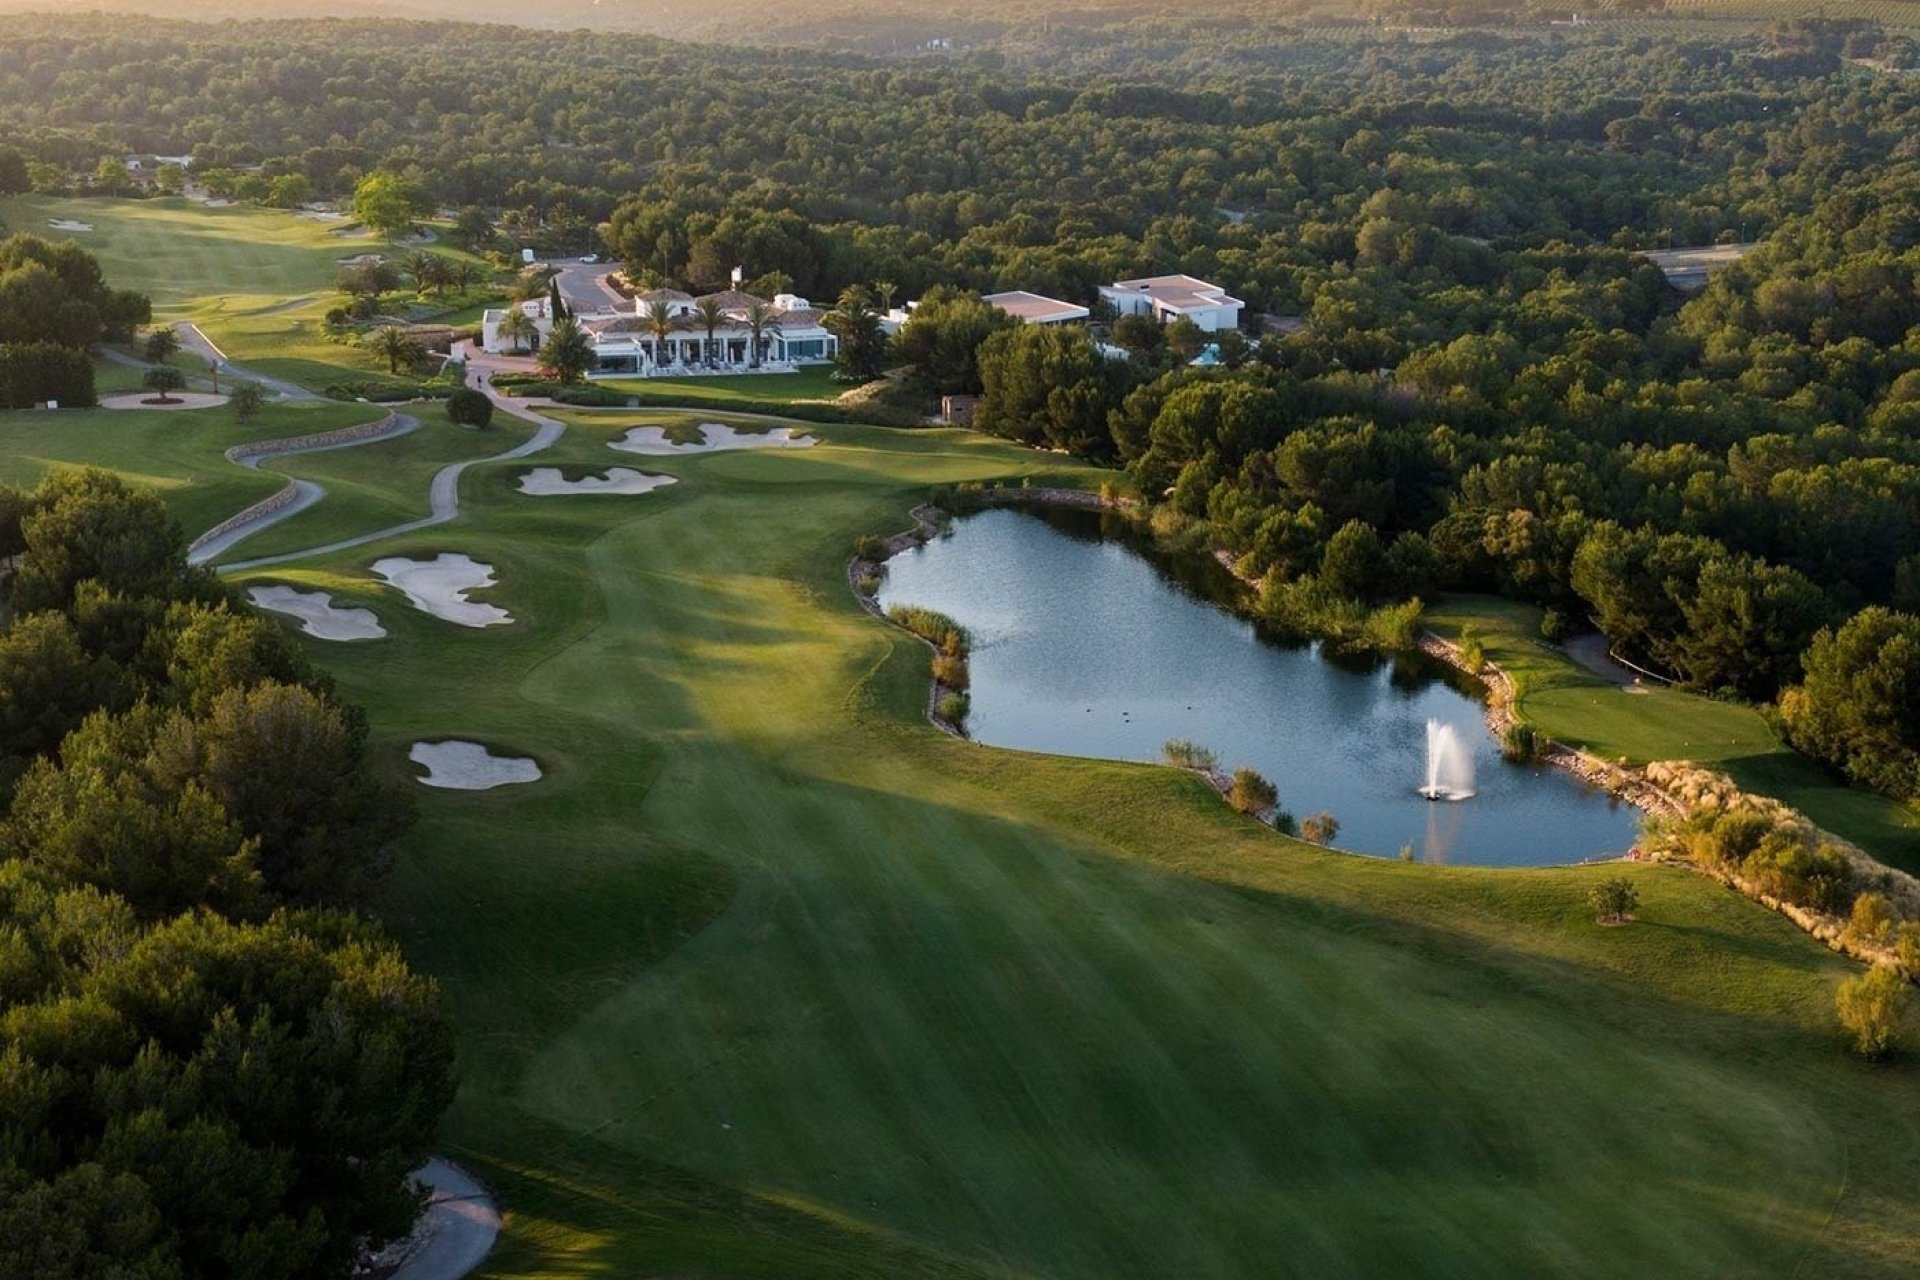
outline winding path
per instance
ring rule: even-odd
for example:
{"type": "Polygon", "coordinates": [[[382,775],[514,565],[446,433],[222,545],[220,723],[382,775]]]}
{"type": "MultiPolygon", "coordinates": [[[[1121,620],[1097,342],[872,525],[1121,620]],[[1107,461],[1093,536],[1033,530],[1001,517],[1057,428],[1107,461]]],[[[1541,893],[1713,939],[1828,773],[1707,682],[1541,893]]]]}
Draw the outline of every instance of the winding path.
{"type": "Polygon", "coordinates": [[[492,1248],[502,1224],[501,1212],[485,1188],[467,1173],[444,1159],[434,1158],[413,1175],[431,1192],[428,1207],[416,1229],[420,1244],[391,1275],[388,1280],[456,1280],[476,1268],[492,1248]]]}
{"type": "Polygon", "coordinates": [[[181,343],[181,350],[192,352],[211,362],[224,376],[255,382],[282,400],[314,402],[325,398],[297,384],[244,369],[236,365],[194,323],[182,321],[174,323],[173,328],[181,343]]]}
{"type": "Polygon", "coordinates": [[[565,431],[565,423],[518,408],[509,408],[515,415],[538,424],[539,429],[527,441],[499,454],[452,463],[434,473],[429,490],[430,512],[427,516],[333,542],[296,551],[222,565],[223,572],[251,569],[345,550],[450,522],[459,515],[458,481],[465,470],[477,464],[508,461],[538,453],[554,444],[565,431]]]}
{"type": "MultiPolygon", "coordinates": [[[[189,564],[205,564],[245,539],[314,505],[326,492],[317,482],[291,478],[285,488],[245,509],[197,537],[187,551],[189,564]]],[[[419,429],[419,420],[408,415],[392,414],[365,434],[349,434],[356,429],[237,446],[227,451],[228,461],[255,470],[267,459],[347,448],[393,439],[419,429]]]]}

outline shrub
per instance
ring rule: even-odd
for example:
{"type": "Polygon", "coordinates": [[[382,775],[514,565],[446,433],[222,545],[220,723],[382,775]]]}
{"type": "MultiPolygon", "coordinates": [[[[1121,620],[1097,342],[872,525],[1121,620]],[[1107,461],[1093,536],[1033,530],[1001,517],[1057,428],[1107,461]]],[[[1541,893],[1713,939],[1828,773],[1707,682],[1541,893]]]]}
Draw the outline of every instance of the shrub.
{"type": "Polygon", "coordinates": [[[1251,768],[1241,767],[1234,771],[1227,797],[1229,804],[1239,812],[1256,816],[1276,808],[1278,800],[1277,787],[1251,768]]]}
{"type": "Polygon", "coordinates": [[[1484,646],[1477,629],[1471,626],[1461,628],[1457,642],[1459,662],[1469,673],[1478,674],[1484,666],[1486,660],[1484,646]]]}
{"type": "Polygon", "coordinates": [[[0,344],[0,409],[23,409],[54,401],[65,407],[90,407],[97,403],[92,364],[83,350],[45,343],[0,344]]]}
{"type": "Polygon", "coordinates": [[[1911,990],[1906,980],[1893,967],[1876,965],[1864,973],[1843,981],[1836,990],[1835,1003],[1839,1021],[1851,1039],[1854,1050],[1863,1057],[1871,1059],[1885,1058],[1897,1045],[1902,1020],[1911,998],[1911,990]]]}
{"type": "Polygon", "coordinates": [[[1920,922],[1904,921],[1895,929],[1893,944],[1897,964],[1903,972],[1911,978],[1920,978],[1920,922]]]}
{"type": "Polygon", "coordinates": [[[1598,922],[1605,924],[1620,924],[1631,920],[1639,902],[1637,890],[1626,877],[1613,876],[1596,885],[1589,891],[1589,900],[1598,922]]]}
{"type": "Polygon", "coordinates": [[[886,613],[889,620],[945,651],[964,652],[967,642],[967,635],[964,629],[950,618],[937,611],[913,605],[896,605],[886,613]]]}
{"type": "Polygon", "coordinates": [[[1172,739],[1163,744],[1163,756],[1169,764],[1177,767],[1197,770],[1210,773],[1218,769],[1219,763],[1216,753],[1187,739],[1172,739]]]}
{"type": "Polygon", "coordinates": [[[963,725],[970,711],[970,698],[965,692],[951,692],[942,696],[936,703],[935,712],[938,717],[958,727],[963,725]]]}
{"type": "Polygon", "coordinates": [[[1846,940],[1855,945],[1870,947],[1886,946],[1893,941],[1896,922],[1891,906],[1883,894],[1876,892],[1864,892],[1855,899],[1844,933],[1846,940]]]}
{"type": "Polygon", "coordinates": [[[866,573],[857,577],[854,582],[854,587],[859,596],[870,597],[875,596],[882,582],[880,575],[873,573],[866,573]]]}
{"type": "Polygon", "coordinates": [[[964,691],[970,686],[967,660],[964,654],[956,654],[943,651],[933,657],[931,665],[933,679],[939,684],[953,690],[964,691]]]}
{"type": "Polygon", "coordinates": [[[611,408],[627,407],[633,399],[630,395],[600,387],[586,386],[556,386],[552,388],[550,395],[556,403],[578,407],[611,408]]]}
{"type": "Polygon", "coordinates": [[[236,418],[243,423],[251,422],[265,402],[266,396],[263,388],[257,383],[249,381],[240,381],[232,385],[230,399],[236,418]]]}
{"type": "Polygon", "coordinates": [[[1550,607],[1543,612],[1539,626],[1540,636],[1550,642],[1558,644],[1566,640],[1572,633],[1572,623],[1559,609],[1550,607]]]}
{"type": "Polygon", "coordinates": [[[171,398],[171,394],[183,388],[186,382],[185,375],[178,369],[164,364],[146,370],[142,378],[143,386],[158,393],[158,397],[162,399],[171,398]]]}
{"type": "Polygon", "coordinates": [[[888,540],[877,535],[867,534],[856,539],[855,550],[856,556],[865,560],[877,562],[887,559],[889,552],[888,540]]]}
{"type": "Polygon", "coordinates": [[[1409,650],[1415,647],[1417,625],[1424,608],[1424,602],[1417,597],[1398,604],[1380,606],[1367,615],[1362,627],[1362,638],[1369,646],[1384,650],[1409,650]]]}
{"type": "Polygon", "coordinates": [[[1848,909],[1853,901],[1853,870],[1844,853],[1834,843],[1818,843],[1784,830],[1775,830],[1743,864],[1742,869],[1762,892],[1786,902],[1836,914],[1848,909]]]}
{"type": "Polygon", "coordinates": [[[1329,845],[1337,837],[1340,827],[1338,820],[1332,812],[1323,810],[1310,815],[1301,821],[1300,829],[1301,837],[1316,844],[1329,845]]]}
{"type": "Polygon", "coordinates": [[[490,424],[494,409],[491,399],[481,391],[463,386],[453,391],[446,400],[446,411],[450,420],[459,425],[483,430],[490,424]]]}
{"type": "Polygon", "coordinates": [[[1504,758],[1516,763],[1530,763],[1537,759],[1541,749],[1541,741],[1533,725],[1517,722],[1508,726],[1503,736],[1502,750],[1504,758]]]}

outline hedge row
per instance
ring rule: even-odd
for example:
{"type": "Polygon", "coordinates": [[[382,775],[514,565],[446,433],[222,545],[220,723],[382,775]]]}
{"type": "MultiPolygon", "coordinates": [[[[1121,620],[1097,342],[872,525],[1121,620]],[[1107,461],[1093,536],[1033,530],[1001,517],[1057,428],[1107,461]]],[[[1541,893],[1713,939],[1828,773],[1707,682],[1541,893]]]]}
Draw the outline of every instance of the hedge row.
{"type": "Polygon", "coordinates": [[[453,389],[449,386],[410,382],[402,383],[373,383],[358,382],[328,385],[323,392],[328,398],[345,401],[362,400],[373,403],[397,403],[415,400],[434,400],[446,398],[453,389]]]}
{"type": "Polygon", "coordinates": [[[0,345],[0,409],[25,409],[56,400],[61,407],[90,407],[97,404],[93,369],[87,354],[82,350],[44,343],[0,345]]]}

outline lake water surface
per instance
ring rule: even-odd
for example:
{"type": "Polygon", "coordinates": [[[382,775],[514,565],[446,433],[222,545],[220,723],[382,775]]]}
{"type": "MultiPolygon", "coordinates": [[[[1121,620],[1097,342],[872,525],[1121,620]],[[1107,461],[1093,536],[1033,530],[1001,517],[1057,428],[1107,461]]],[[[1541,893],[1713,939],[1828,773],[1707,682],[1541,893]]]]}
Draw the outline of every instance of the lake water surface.
{"type": "Polygon", "coordinates": [[[1298,817],[1326,809],[1339,819],[1338,848],[1391,857],[1409,844],[1424,861],[1503,866],[1560,864],[1624,854],[1636,834],[1639,812],[1559,771],[1510,765],[1501,758],[1478,700],[1448,682],[1458,678],[1427,660],[1335,660],[1313,647],[1284,647],[1211,602],[1233,588],[1211,563],[1156,563],[1088,512],[994,510],[963,518],[949,534],[890,560],[879,601],[933,607],[961,622],[972,633],[970,735],[984,744],[1069,755],[1159,761],[1165,741],[1183,737],[1216,751],[1224,768],[1251,766],[1277,784],[1283,805],[1298,817]],[[1427,720],[1452,723],[1472,754],[1478,794],[1459,803],[1428,802],[1415,791],[1424,779],[1427,720]]]}

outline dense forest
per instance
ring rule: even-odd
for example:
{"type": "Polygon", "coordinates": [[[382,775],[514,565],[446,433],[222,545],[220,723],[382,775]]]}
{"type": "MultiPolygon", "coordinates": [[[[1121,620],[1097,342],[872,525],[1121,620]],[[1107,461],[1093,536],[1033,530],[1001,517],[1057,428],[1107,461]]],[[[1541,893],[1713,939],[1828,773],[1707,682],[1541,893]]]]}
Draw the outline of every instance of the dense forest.
{"type": "MultiPolygon", "coordinates": [[[[255,614],[208,570],[187,567],[182,533],[159,497],[99,470],[56,470],[32,493],[0,489],[0,865],[0,1277],[330,1276],[346,1275],[365,1245],[407,1232],[423,1200],[407,1176],[427,1155],[451,1090],[452,1035],[434,983],[412,973],[385,931],[359,913],[387,870],[387,848],[411,821],[410,801],[370,766],[365,722],[282,629],[255,614]]],[[[107,287],[97,261],[76,247],[19,235],[0,240],[0,394],[19,386],[37,400],[57,387],[70,403],[92,400],[88,347],[146,319],[147,298],[107,287]]]]}

